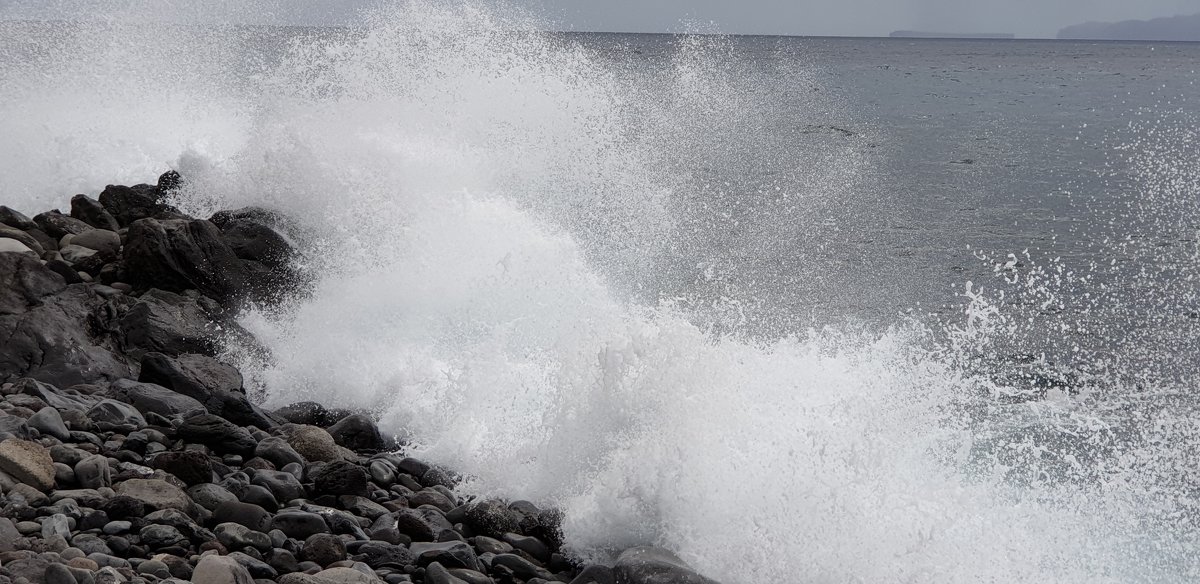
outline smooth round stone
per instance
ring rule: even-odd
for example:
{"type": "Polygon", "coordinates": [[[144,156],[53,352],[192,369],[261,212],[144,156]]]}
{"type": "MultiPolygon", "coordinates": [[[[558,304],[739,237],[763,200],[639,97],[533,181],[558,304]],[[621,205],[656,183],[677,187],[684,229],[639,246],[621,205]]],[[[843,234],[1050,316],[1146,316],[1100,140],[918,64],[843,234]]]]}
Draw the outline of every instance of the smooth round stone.
{"type": "Polygon", "coordinates": [[[20,534],[25,535],[40,534],[42,528],[40,523],[29,521],[21,521],[16,524],[16,528],[20,534]]]}
{"type": "Polygon", "coordinates": [[[132,523],[129,521],[111,521],[104,526],[102,530],[106,535],[117,535],[129,532],[132,527],[132,523]]]}

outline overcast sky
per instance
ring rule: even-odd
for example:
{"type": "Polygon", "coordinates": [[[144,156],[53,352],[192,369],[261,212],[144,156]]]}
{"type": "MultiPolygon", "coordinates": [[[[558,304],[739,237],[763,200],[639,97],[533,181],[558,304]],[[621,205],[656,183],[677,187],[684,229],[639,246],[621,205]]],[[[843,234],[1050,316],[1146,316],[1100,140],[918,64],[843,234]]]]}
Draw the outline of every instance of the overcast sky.
{"type": "MultiPolygon", "coordinates": [[[[1011,32],[1023,37],[1052,37],[1060,27],[1082,22],[1142,19],[1200,12],[1200,0],[509,0],[514,3],[545,15],[557,28],[601,31],[676,32],[694,28],[728,33],[822,35],[885,35],[893,30],[906,29],[946,32],[1011,32]]],[[[383,0],[0,0],[0,16],[51,17],[87,13],[93,6],[122,7],[123,11],[182,15],[185,21],[204,15],[219,21],[246,19],[246,15],[272,15],[267,19],[293,22],[343,24],[359,9],[383,0]],[[268,10],[253,10],[246,5],[270,6],[268,10]]]]}

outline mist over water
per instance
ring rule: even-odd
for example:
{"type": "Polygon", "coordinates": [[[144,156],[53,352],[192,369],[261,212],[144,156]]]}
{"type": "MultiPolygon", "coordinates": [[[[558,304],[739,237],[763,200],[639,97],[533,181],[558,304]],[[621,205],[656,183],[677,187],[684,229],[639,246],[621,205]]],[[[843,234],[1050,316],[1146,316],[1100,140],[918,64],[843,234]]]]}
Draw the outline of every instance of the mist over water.
{"type": "Polygon", "coordinates": [[[633,544],[661,544],[722,582],[1187,582],[1199,576],[1195,480],[1194,326],[1185,311],[1195,303],[1195,134],[1172,116],[1110,137],[1111,177],[1128,195],[1129,206],[1072,231],[1090,254],[1122,260],[1118,265],[979,249],[987,280],[961,281],[954,310],[939,315],[864,319],[798,313],[798,298],[848,306],[890,296],[891,289],[857,285],[878,259],[842,253],[846,230],[861,240],[895,222],[886,148],[887,128],[874,127],[822,85],[804,59],[747,60],[737,39],[680,36],[637,55],[620,40],[529,33],[537,22],[468,5],[405,4],[374,13],[355,31],[102,24],[42,25],[0,23],[1,192],[10,206],[37,212],[110,182],[147,180],[171,164],[190,180],[176,204],[199,217],[220,208],[260,205],[285,211],[315,283],[282,306],[248,308],[242,320],[274,354],[271,363],[243,362],[248,379],[270,407],[300,400],[376,410],[412,453],[466,473],[465,492],[534,500],[566,509],[565,536],[573,552],[595,560],[633,544]],[[776,78],[772,86],[747,84],[746,79],[776,78]],[[787,123],[800,134],[772,132],[787,123]]]}

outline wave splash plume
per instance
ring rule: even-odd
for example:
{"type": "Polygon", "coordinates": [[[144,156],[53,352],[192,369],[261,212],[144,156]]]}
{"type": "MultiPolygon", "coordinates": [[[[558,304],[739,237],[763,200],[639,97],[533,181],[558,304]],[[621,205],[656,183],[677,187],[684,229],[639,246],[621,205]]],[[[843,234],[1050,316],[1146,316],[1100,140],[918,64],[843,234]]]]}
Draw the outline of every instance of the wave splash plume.
{"type": "MultiPolygon", "coordinates": [[[[469,492],[535,500],[565,509],[565,536],[572,551],[592,559],[641,542],[666,546],[708,576],[727,582],[1170,582],[1199,577],[1194,488],[1187,483],[1198,432],[1180,413],[1053,387],[1034,400],[1011,400],[1015,387],[977,364],[1005,357],[987,351],[1010,331],[996,304],[970,288],[962,317],[945,324],[903,320],[882,331],[845,325],[764,338],[738,329],[739,297],[726,297],[705,306],[682,294],[660,295],[665,264],[697,244],[680,201],[703,186],[692,169],[717,151],[712,136],[751,131],[764,98],[733,83],[727,45],[719,38],[680,37],[670,58],[641,70],[561,35],[532,32],[537,22],[472,6],[407,3],[370,13],[363,29],[295,31],[266,51],[258,28],[154,28],[135,35],[113,23],[47,29],[40,52],[0,76],[0,131],[11,137],[3,153],[25,170],[0,177],[0,186],[30,205],[60,193],[64,172],[72,189],[94,188],[97,180],[145,175],[170,160],[190,182],[175,203],[193,214],[245,204],[280,208],[292,218],[313,284],[284,305],[247,310],[242,320],[273,353],[270,363],[244,366],[269,406],[310,399],[330,406],[371,408],[419,455],[465,473],[469,492]]],[[[870,170],[861,155],[814,156],[795,190],[812,201],[853,196],[870,170]]],[[[834,101],[812,95],[812,108],[837,108],[834,101]]]]}

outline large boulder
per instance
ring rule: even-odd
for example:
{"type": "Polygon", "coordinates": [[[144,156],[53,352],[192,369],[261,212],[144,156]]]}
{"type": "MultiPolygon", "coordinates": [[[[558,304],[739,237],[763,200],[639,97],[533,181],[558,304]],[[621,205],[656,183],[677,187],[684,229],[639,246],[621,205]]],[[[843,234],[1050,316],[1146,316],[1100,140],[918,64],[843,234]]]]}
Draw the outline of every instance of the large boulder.
{"type": "Polygon", "coordinates": [[[248,270],[221,237],[220,231],[211,222],[203,220],[170,220],[140,219],[130,224],[123,253],[123,260],[130,284],[139,289],[158,288],[178,292],[193,289],[221,301],[232,300],[249,290],[252,284],[248,270]]]}
{"type": "Polygon", "coordinates": [[[55,471],[52,458],[46,448],[36,443],[14,438],[9,438],[0,443],[0,471],[4,472],[21,482],[44,492],[48,492],[53,488],[55,480],[55,471]]]}
{"type": "Polygon", "coordinates": [[[137,220],[152,217],[157,213],[164,209],[159,203],[160,193],[157,187],[149,185],[124,186],[120,185],[109,185],[99,196],[99,201],[106,211],[114,217],[122,227],[126,226],[137,220]]]}
{"type": "Polygon", "coordinates": [[[126,496],[141,502],[146,506],[155,510],[174,509],[188,513],[193,512],[193,504],[184,491],[178,487],[160,479],[131,479],[118,484],[115,490],[118,495],[126,496]]]}
{"type": "Polygon", "coordinates": [[[619,556],[613,568],[615,584],[718,584],[713,580],[702,576],[693,570],[674,554],[664,549],[650,546],[640,546],[625,550],[619,556]]]}
{"type": "Polygon", "coordinates": [[[52,211],[35,215],[34,220],[38,227],[51,237],[57,239],[61,239],[67,235],[73,235],[85,232],[95,228],[86,223],[57,211],[52,211]]]}
{"type": "Polygon", "coordinates": [[[80,284],[66,287],[61,277],[33,261],[37,267],[21,260],[14,261],[15,254],[0,254],[0,281],[0,301],[0,338],[6,339],[0,346],[0,383],[27,377],[62,387],[108,381],[133,376],[132,366],[117,349],[117,339],[107,331],[117,311],[116,300],[107,300],[97,295],[90,286],[80,284]]]}
{"type": "Polygon", "coordinates": [[[313,489],[316,494],[323,495],[366,495],[368,488],[368,474],[360,465],[345,461],[335,461],[321,466],[311,471],[308,476],[313,483],[313,489]]]}
{"type": "Polygon", "coordinates": [[[188,441],[207,445],[217,452],[249,456],[253,455],[257,442],[247,429],[236,425],[216,415],[206,413],[186,417],[177,430],[178,436],[188,441]]]}
{"type": "Polygon", "coordinates": [[[0,206],[0,224],[23,231],[27,231],[38,228],[36,223],[23,214],[7,206],[0,206]]]}
{"type": "Polygon", "coordinates": [[[243,381],[240,372],[234,367],[203,354],[184,354],[173,357],[160,353],[148,353],[143,356],[139,380],[158,384],[200,402],[209,412],[241,425],[253,425],[262,429],[274,428],[277,424],[272,417],[251,403],[243,391],[243,381]]]}
{"type": "Polygon", "coordinates": [[[341,460],[342,456],[335,442],[328,432],[319,427],[296,424],[285,424],[277,430],[281,435],[294,450],[309,461],[331,462],[341,460]]]}
{"type": "Polygon", "coordinates": [[[121,228],[116,220],[104,207],[100,202],[85,195],[80,194],[72,197],[70,216],[98,229],[116,232],[121,228]]]}
{"type": "Polygon", "coordinates": [[[270,268],[279,268],[285,266],[291,258],[294,252],[292,247],[285,237],[265,222],[246,216],[236,216],[228,212],[221,212],[213,217],[212,221],[222,231],[222,237],[239,258],[258,262],[270,268]]]}
{"type": "Polygon", "coordinates": [[[197,400],[162,386],[152,383],[146,383],[122,378],[110,386],[109,392],[114,397],[137,408],[143,415],[153,413],[166,417],[205,410],[204,406],[197,400]]]}
{"type": "Polygon", "coordinates": [[[337,444],[355,451],[365,451],[376,452],[385,448],[384,440],[375,422],[368,416],[364,414],[354,414],[344,418],[327,429],[337,444]]]}
{"type": "Polygon", "coordinates": [[[212,299],[191,297],[157,289],[151,289],[140,296],[136,302],[121,317],[119,327],[126,350],[132,355],[139,357],[146,352],[158,352],[170,355],[196,353],[212,356],[218,354],[224,342],[253,343],[252,336],[226,316],[220,307],[212,299]]]}
{"type": "Polygon", "coordinates": [[[33,307],[41,305],[44,298],[62,291],[67,286],[62,277],[42,265],[38,259],[19,253],[0,253],[0,315],[12,315],[23,314],[33,307]]]}

